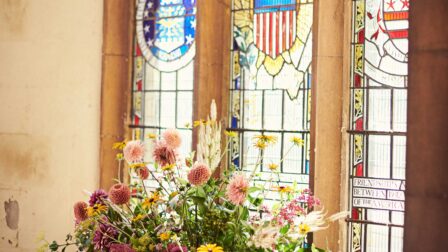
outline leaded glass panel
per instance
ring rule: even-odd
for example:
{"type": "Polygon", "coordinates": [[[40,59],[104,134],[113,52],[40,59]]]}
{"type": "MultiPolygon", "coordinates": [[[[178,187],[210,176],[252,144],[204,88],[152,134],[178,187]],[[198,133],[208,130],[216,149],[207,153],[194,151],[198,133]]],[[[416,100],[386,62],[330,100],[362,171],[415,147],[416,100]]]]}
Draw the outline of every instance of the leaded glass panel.
{"type": "Polygon", "coordinates": [[[354,0],[352,14],[352,41],[351,94],[350,155],[350,175],[349,206],[351,214],[348,224],[348,251],[402,251],[403,243],[405,172],[406,121],[408,58],[408,28],[409,0],[396,1],[392,0],[354,0]]]}
{"type": "MultiPolygon", "coordinates": [[[[230,103],[229,107],[230,129],[239,133],[239,137],[233,144],[231,156],[229,161],[240,169],[247,170],[249,165],[254,164],[257,160],[258,150],[252,149],[253,137],[262,134],[277,136],[277,145],[263,150],[264,162],[259,169],[260,181],[268,180],[272,174],[268,166],[272,163],[278,163],[280,172],[280,184],[291,186],[294,181],[298,181],[298,188],[307,188],[309,183],[309,144],[311,81],[312,24],[313,0],[234,0],[232,7],[232,27],[233,31],[231,57],[232,81],[230,87],[230,103]],[[294,136],[298,136],[304,139],[304,148],[291,148],[290,139],[294,136]],[[282,160],[288,151],[288,156],[282,160]]],[[[269,200],[278,199],[278,193],[269,192],[267,196],[269,200]]]]}
{"type": "Polygon", "coordinates": [[[134,63],[132,117],[132,122],[130,126],[133,130],[133,138],[144,140],[147,144],[147,150],[148,156],[145,160],[151,160],[150,154],[152,146],[148,137],[151,134],[159,135],[167,128],[178,128],[183,136],[183,141],[180,151],[182,155],[191,151],[192,145],[192,129],[191,131],[193,108],[193,71],[195,51],[196,17],[196,0],[137,0],[136,25],[136,32],[134,48],[134,63]]]}

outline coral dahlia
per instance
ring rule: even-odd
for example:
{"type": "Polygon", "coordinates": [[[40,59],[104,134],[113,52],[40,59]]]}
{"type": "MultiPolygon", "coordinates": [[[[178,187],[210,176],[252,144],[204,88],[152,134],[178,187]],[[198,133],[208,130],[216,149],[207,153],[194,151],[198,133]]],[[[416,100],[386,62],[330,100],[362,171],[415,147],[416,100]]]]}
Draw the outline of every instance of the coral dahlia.
{"type": "Polygon", "coordinates": [[[81,201],[74,204],[76,205],[73,206],[75,218],[78,221],[83,221],[87,219],[88,218],[87,211],[87,207],[88,207],[87,203],[81,201]]]}
{"type": "Polygon", "coordinates": [[[112,186],[109,191],[109,197],[112,203],[119,205],[126,204],[130,199],[131,193],[129,187],[125,184],[116,184],[112,186]]]}
{"type": "Polygon", "coordinates": [[[188,181],[192,184],[197,186],[206,183],[209,179],[211,175],[211,172],[209,168],[206,164],[202,163],[196,163],[190,171],[189,170],[188,177],[188,181]]]}

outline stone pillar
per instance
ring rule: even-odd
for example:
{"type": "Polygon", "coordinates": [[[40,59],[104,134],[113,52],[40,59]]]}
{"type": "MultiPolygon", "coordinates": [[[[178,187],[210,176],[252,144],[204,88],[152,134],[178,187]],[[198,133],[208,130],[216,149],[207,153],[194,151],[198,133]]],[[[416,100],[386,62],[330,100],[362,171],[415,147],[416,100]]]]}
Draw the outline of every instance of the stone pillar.
{"type": "MultiPolygon", "coordinates": [[[[231,13],[230,0],[197,0],[197,23],[196,46],[195,68],[194,79],[195,77],[194,92],[194,120],[206,119],[209,112],[212,99],[216,101],[218,111],[216,116],[224,122],[223,127],[226,128],[226,118],[228,109],[230,66],[230,48],[231,24],[230,19],[231,13]]],[[[193,148],[196,149],[197,135],[197,130],[193,131],[193,148]]],[[[220,174],[218,170],[215,174],[220,174]]]]}
{"type": "Polygon", "coordinates": [[[211,100],[215,98],[218,108],[218,117],[222,118],[226,116],[229,84],[230,50],[230,34],[231,30],[230,23],[230,0],[216,0],[212,1],[206,0],[197,0],[197,25],[196,44],[194,102],[194,120],[205,119],[209,112],[211,100]]]}
{"type": "Polygon", "coordinates": [[[100,188],[108,189],[114,183],[113,179],[118,177],[118,165],[115,159],[116,152],[112,150],[112,143],[125,139],[129,117],[127,112],[130,111],[132,74],[132,44],[135,24],[134,13],[134,1],[110,0],[104,0],[103,50],[102,69],[101,118],[100,173],[100,188]]]}
{"type": "Polygon", "coordinates": [[[448,94],[448,19],[446,14],[448,10],[448,2],[444,0],[435,0],[431,1],[412,1],[410,11],[409,46],[409,77],[408,100],[408,127],[406,173],[406,207],[404,235],[404,251],[444,251],[448,246],[448,242],[446,238],[448,222],[448,94]]]}
{"type": "MultiPolygon", "coordinates": [[[[343,83],[343,70],[344,60],[343,56],[344,40],[344,0],[315,0],[314,5],[313,36],[312,89],[311,146],[311,174],[310,185],[315,194],[321,199],[326,211],[330,214],[340,212],[340,192],[345,185],[341,185],[341,139],[343,95],[343,86],[349,83],[343,83]]],[[[316,246],[334,251],[339,251],[339,228],[337,222],[325,230],[314,233],[313,239],[316,246]]]]}

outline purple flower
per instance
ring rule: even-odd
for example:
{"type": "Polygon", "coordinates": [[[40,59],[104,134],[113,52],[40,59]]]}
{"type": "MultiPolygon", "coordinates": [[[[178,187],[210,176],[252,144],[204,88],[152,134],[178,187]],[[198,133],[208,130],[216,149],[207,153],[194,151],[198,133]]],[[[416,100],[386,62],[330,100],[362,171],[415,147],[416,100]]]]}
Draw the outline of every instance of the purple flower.
{"type": "Polygon", "coordinates": [[[97,229],[94,234],[93,242],[95,250],[98,250],[103,251],[109,249],[111,246],[113,241],[112,238],[114,238],[115,239],[118,235],[118,231],[112,226],[108,224],[104,223],[100,223],[98,228],[97,229]]]}
{"type": "Polygon", "coordinates": [[[104,204],[103,201],[104,200],[108,198],[108,194],[103,190],[101,189],[97,189],[99,190],[94,191],[90,197],[89,204],[90,206],[94,206],[96,204],[104,204]]]}

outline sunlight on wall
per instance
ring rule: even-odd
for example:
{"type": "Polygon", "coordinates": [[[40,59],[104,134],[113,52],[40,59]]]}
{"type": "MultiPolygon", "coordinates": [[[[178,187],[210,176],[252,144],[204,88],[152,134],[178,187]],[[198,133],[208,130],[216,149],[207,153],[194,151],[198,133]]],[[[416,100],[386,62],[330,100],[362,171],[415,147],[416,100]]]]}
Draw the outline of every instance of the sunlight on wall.
{"type": "Polygon", "coordinates": [[[36,237],[43,231],[48,240],[62,240],[73,227],[72,206],[74,201],[88,198],[81,189],[92,191],[98,184],[101,63],[103,1],[81,0],[74,1],[64,0],[0,0],[0,102],[0,198],[2,205],[0,209],[0,251],[34,251],[36,237]]]}

